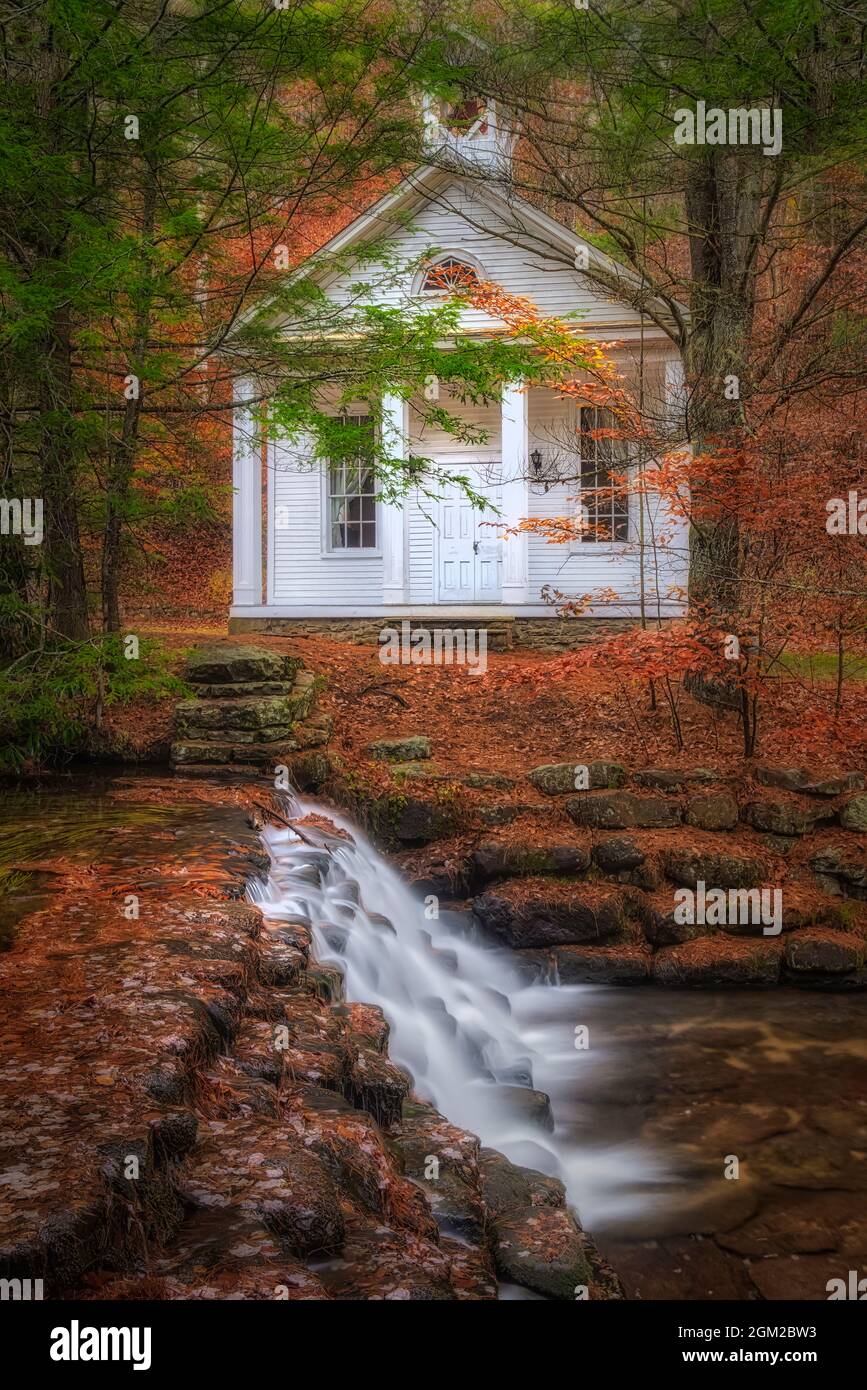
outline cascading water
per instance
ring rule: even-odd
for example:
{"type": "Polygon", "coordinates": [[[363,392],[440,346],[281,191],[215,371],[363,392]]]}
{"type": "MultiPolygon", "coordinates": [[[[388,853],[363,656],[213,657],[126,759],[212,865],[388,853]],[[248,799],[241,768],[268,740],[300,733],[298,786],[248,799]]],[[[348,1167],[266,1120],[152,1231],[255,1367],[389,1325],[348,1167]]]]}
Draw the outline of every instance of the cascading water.
{"type": "Polygon", "coordinates": [[[563,1179],[570,1202],[586,1224],[627,1217],[641,1186],[646,1204],[652,1184],[661,1178],[650,1156],[629,1146],[583,1143],[575,1124],[561,1120],[604,1055],[597,1044],[589,1052],[574,1047],[574,1028],[587,1013],[581,1006],[597,991],[592,986],[556,987],[528,980],[515,958],[482,938],[469,914],[445,911],[429,918],[424,904],[353,825],[331,810],[294,797],[290,811],[295,822],[312,815],[326,819],[350,837],[337,836],[306,823],[301,834],[269,825],[263,835],[272,862],[268,881],[251,889],[268,919],[303,921],[311,927],[316,960],[341,967],[347,1000],[379,1005],[390,1025],[389,1056],[412,1072],[416,1092],[452,1121],[518,1163],[563,1179]],[[552,1114],[547,1114],[529,1087],[536,1087],[551,1097],[552,1114]]]}

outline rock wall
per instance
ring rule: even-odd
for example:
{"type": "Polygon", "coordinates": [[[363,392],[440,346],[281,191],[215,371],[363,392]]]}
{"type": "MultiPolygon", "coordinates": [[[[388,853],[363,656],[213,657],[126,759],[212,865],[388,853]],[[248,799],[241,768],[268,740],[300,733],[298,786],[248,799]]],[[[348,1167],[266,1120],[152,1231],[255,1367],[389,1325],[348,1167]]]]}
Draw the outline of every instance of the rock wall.
{"type": "MultiPolygon", "coordinates": [[[[483,627],[488,631],[488,650],[522,648],[558,651],[576,649],[600,638],[631,629],[635,624],[633,619],[579,618],[574,619],[542,618],[508,618],[483,622],[468,617],[464,619],[444,616],[438,623],[429,617],[409,619],[416,626],[430,629],[434,626],[470,628],[483,627]]],[[[323,635],[337,641],[376,645],[383,629],[401,620],[383,617],[372,619],[230,618],[228,631],[234,635],[259,634],[285,636],[323,635]]]]}
{"type": "Polygon", "coordinates": [[[541,765],[525,774],[537,801],[521,800],[517,783],[499,803],[470,804],[471,792],[444,802],[448,784],[427,791],[417,780],[391,823],[392,835],[405,844],[397,859],[424,892],[468,903],[485,930],[524,956],[530,968],[563,982],[653,983],[704,987],[794,985],[830,990],[867,989],[867,796],[864,776],[856,771],[831,774],[799,768],[756,767],[750,780],[727,779],[707,768],[648,768],[631,771],[612,760],[541,765]],[[452,823],[440,834],[443,804],[452,805],[452,823]]]}

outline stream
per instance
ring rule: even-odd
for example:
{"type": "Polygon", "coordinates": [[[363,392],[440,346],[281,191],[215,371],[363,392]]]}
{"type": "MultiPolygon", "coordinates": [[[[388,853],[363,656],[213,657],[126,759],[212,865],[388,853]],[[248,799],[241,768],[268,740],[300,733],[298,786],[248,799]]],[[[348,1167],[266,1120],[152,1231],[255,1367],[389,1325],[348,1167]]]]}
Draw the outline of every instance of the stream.
{"type": "Polygon", "coordinates": [[[342,969],[347,1000],[379,1005],[390,1025],[389,1056],[412,1074],[416,1092],[450,1120],[518,1163],[562,1179],[570,1202],[588,1224],[628,1215],[651,1199],[651,1188],[665,1189],[665,1166],[649,1151],[626,1142],[590,1146],[581,1144],[581,1125],[561,1120],[588,1078],[606,1064],[605,1046],[578,1047],[575,1029],[585,1027],[592,987],[553,988],[529,981],[510,951],[493,946],[481,936],[470,914],[428,907],[351,822],[334,811],[297,799],[290,809],[294,818],[325,815],[351,838],[322,835],[324,848],[306,843],[290,829],[267,828],[265,838],[272,864],[268,885],[254,884],[250,893],[269,919],[300,921],[312,929],[317,960],[342,969]],[[549,1110],[540,1091],[551,1098],[549,1110]]]}
{"type": "MultiPolygon", "coordinates": [[[[469,910],[433,910],[349,821],[331,809],[299,798],[291,807],[294,818],[322,816],[296,832],[271,825],[262,836],[271,862],[267,877],[251,881],[249,892],[268,918],[309,923],[318,960],[341,968],[347,999],[380,1006],[391,1027],[389,1056],[411,1072],[416,1091],[449,1118],[516,1162],[562,1178],[573,1209],[621,1278],[630,1299],[824,1298],[826,1280],[867,1266],[867,1038],[864,994],[830,994],[794,989],[706,991],[651,987],[562,986],[534,978],[521,958],[485,939],[469,910]],[[727,1180],[732,1157],[739,1161],[738,1181],[727,1180]]],[[[25,915],[51,902],[61,869],[81,874],[94,911],[117,914],[116,900],[133,885],[143,896],[142,932],[171,888],[200,876],[209,894],[220,879],[219,862],[244,835],[244,810],[214,787],[206,805],[165,774],[90,771],[3,793],[7,819],[0,845],[0,868],[8,890],[0,896],[0,925],[13,969],[15,932],[25,915]]],[[[51,919],[52,946],[61,954],[81,925],[61,912],[51,919]]]]}

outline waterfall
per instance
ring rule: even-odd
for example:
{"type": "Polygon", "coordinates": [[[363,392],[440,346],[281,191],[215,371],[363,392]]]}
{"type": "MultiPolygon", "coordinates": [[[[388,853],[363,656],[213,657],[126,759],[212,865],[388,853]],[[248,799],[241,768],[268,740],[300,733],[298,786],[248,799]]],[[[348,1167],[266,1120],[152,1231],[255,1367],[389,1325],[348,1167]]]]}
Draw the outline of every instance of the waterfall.
{"type": "Polygon", "coordinates": [[[412,890],[352,823],[330,809],[293,796],[291,813],[296,822],[315,814],[346,833],[347,838],[306,822],[300,831],[270,826],[262,833],[272,863],[267,882],[254,885],[250,891],[268,919],[302,921],[311,928],[315,959],[342,969],[347,1000],[379,1005],[390,1026],[389,1057],[412,1072],[415,1092],[453,1122],[518,1163],[560,1178],[566,1185],[568,1199],[586,1225],[624,1216],[661,1176],[651,1155],[631,1145],[599,1143],[598,1136],[584,1136],[573,1114],[591,1070],[604,1065],[604,1039],[585,1051],[575,1047],[575,1027],[583,1023],[598,986],[556,986],[529,978],[524,963],[484,938],[470,913],[438,910],[412,890]],[[528,1087],[536,1087],[551,1097],[551,1112],[528,1087]]]}

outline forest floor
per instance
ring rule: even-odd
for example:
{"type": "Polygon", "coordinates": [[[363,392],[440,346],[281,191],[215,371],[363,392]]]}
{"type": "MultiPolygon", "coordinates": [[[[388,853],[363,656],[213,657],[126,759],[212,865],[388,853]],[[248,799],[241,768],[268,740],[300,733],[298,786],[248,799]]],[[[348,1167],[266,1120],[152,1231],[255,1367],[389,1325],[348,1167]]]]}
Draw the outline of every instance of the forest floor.
{"type": "MultiPolygon", "coordinates": [[[[628,685],[607,668],[600,648],[600,662],[576,670],[558,654],[526,649],[488,653],[486,674],[474,676],[466,666],[383,666],[376,645],[341,642],[320,636],[255,637],[251,641],[301,656],[310,670],[328,679],[319,706],[334,717],[335,737],[330,749],[350,762],[364,759],[367,746],[376,738],[423,733],[431,739],[436,767],[444,772],[490,771],[516,776],[538,765],[573,759],[614,758],[630,766],[711,767],[732,776],[749,774],[736,715],[700,704],[678,687],[674,687],[683,746],[678,748],[669,707],[658,684],[654,708],[649,685],[628,685]]],[[[867,770],[867,682],[857,679],[847,682],[839,715],[834,711],[834,681],[821,661],[812,669],[806,657],[790,665],[791,675],[768,682],[759,713],[759,762],[812,764],[826,773],[831,769],[867,770]]],[[[106,741],[134,759],[157,760],[170,741],[174,700],[117,706],[106,711],[106,741]]],[[[165,625],[142,624],[135,630],[160,642],[182,671],[184,654],[198,644],[226,638],[225,624],[207,621],[197,625],[179,622],[165,625]]]]}

